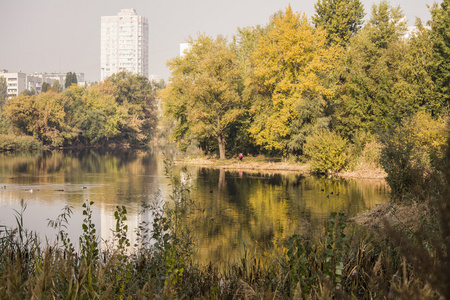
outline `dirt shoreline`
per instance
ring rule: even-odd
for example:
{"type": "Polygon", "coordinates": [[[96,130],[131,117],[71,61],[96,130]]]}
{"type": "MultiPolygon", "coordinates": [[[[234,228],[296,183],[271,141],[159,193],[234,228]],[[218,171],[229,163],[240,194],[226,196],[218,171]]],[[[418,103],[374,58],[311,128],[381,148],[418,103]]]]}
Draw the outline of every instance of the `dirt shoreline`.
{"type": "MultiPolygon", "coordinates": [[[[186,158],[184,159],[175,160],[174,163],[180,165],[191,165],[210,168],[240,171],[278,173],[289,173],[312,174],[309,169],[310,169],[308,164],[302,164],[289,162],[275,161],[264,161],[260,158],[251,158],[240,161],[236,159],[221,160],[210,158],[186,158]]],[[[358,168],[351,171],[346,171],[335,173],[331,173],[330,175],[344,178],[361,179],[371,179],[384,180],[386,176],[385,171],[379,168],[372,168],[368,169],[358,168]]]]}

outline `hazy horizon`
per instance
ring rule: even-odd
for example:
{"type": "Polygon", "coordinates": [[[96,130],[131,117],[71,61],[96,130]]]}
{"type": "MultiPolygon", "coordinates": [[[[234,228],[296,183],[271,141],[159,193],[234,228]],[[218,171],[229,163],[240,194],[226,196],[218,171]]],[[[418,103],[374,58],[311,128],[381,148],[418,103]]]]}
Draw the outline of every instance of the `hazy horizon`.
{"type": "MultiPolygon", "coordinates": [[[[2,42],[0,49],[0,69],[5,69],[11,72],[23,72],[27,73],[78,72],[84,73],[86,81],[100,81],[100,17],[105,16],[114,16],[123,8],[135,8],[137,14],[148,18],[149,26],[149,76],[154,74],[167,81],[170,73],[166,66],[166,61],[178,55],[180,44],[190,36],[196,37],[199,32],[212,36],[221,34],[230,38],[237,32],[238,27],[261,25],[268,24],[271,15],[286,8],[290,3],[293,11],[304,12],[310,20],[315,13],[314,4],[318,1],[252,0],[211,1],[203,0],[179,1],[150,1],[96,0],[92,1],[80,0],[34,0],[10,1],[0,0],[0,38],[2,42]]],[[[392,6],[400,6],[408,21],[408,25],[414,25],[417,16],[425,22],[431,18],[427,5],[432,5],[435,0],[390,0],[392,6]]],[[[372,5],[381,1],[361,0],[364,6],[366,17],[370,15],[372,5]]]]}

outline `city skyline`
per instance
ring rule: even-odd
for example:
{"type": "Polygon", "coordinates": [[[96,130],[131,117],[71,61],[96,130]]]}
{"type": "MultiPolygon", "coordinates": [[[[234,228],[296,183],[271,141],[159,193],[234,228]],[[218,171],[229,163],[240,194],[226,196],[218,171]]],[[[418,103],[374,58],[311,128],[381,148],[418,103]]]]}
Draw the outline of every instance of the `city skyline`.
{"type": "MultiPolygon", "coordinates": [[[[32,73],[37,72],[57,73],[78,72],[85,73],[86,81],[100,81],[101,49],[101,16],[115,16],[121,9],[134,8],[140,16],[147,17],[149,24],[149,76],[154,74],[167,81],[170,73],[166,65],[167,60],[179,55],[180,43],[184,43],[189,36],[196,37],[199,32],[212,36],[221,34],[229,39],[237,32],[238,27],[264,25],[268,23],[271,15],[291,4],[293,10],[305,13],[309,19],[315,14],[314,5],[317,1],[252,0],[219,2],[202,0],[153,2],[141,1],[102,0],[92,1],[23,0],[0,3],[0,38],[4,44],[0,49],[0,69],[6,69],[10,72],[32,73]]],[[[408,20],[408,25],[414,25],[415,18],[419,17],[424,21],[429,20],[430,14],[427,6],[435,2],[431,0],[394,0],[390,2],[393,7],[399,5],[408,20]]],[[[372,5],[380,1],[362,0],[367,18],[370,14],[372,5]]]]}

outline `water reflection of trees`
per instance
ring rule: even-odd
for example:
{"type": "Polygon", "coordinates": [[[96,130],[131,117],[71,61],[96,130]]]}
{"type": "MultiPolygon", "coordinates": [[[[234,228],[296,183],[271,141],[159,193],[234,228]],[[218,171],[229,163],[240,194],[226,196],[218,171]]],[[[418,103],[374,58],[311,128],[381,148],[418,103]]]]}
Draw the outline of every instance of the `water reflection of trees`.
{"type": "MultiPolygon", "coordinates": [[[[64,151],[60,150],[29,153],[0,153],[0,182],[8,188],[1,190],[0,204],[7,210],[14,208],[23,198],[35,211],[36,217],[31,217],[27,220],[32,224],[37,221],[44,234],[46,233],[46,219],[55,217],[57,211],[67,205],[72,205],[75,211],[80,212],[82,203],[87,200],[95,202],[93,206],[99,234],[104,238],[110,236],[110,229],[115,227],[114,212],[117,205],[126,205],[129,213],[128,220],[131,235],[141,219],[138,214],[142,202],[152,202],[158,193],[158,188],[165,179],[158,175],[162,173],[156,154],[150,151],[123,151],[107,152],[95,150],[79,150],[64,151]],[[35,191],[32,193],[25,191],[31,188],[35,191]]],[[[75,232],[79,231],[78,220],[74,215],[69,230],[75,232]]]]}
{"type": "Polygon", "coordinates": [[[71,191],[71,194],[52,193],[48,189],[45,201],[49,201],[53,198],[67,197],[72,203],[76,198],[80,204],[85,200],[84,193],[93,192],[102,195],[102,199],[94,199],[104,202],[118,204],[124,204],[131,201],[135,202],[137,197],[145,201],[149,195],[154,195],[157,191],[157,175],[159,171],[157,161],[153,153],[144,151],[106,152],[94,150],[66,151],[61,150],[18,154],[0,153],[0,175],[6,184],[23,184],[42,185],[46,188],[61,191],[71,191]],[[74,193],[75,186],[79,189],[90,187],[89,191],[74,193]]]}
{"type": "Polygon", "coordinates": [[[199,236],[199,250],[201,257],[207,261],[221,261],[239,257],[244,250],[244,245],[249,249],[270,248],[275,241],[282,240],[295,233],[299,233],[305,236],[311,236],[320,232],[325,221],[332,211],[344,211],[349,215],[353,215],[361,210],[373,207],[377,203],[386,201],[386,185],[382,182],[360,182],[352,180],[306,177],[299,175],[288,175],[252,174],[200,168],[198,172],[197,190],[193,191],[192,198],[200,202],[200,206],[204,208],[196,219],[196,231],[199,236]]]}
{"type": "MultiPolygon", "coordinates": [[[[198,237],[199,245],[199,254],[206,260],[218,261],[239,257],[244,250],[265,247],[270,248],[274,242],[284,239],[295,232],[307,236],[320,231],[324,222],[332,211],[344,211],[350,216],[360,211],[385,201],[387,188],[384,183],[326,178],[309,177],[293,174],[288,175],[240,172],[233,172],[203,168],[189,167],[188,170],[196,186],[191,193],[192,200],[199,207],[192,219],[188,220],[189,225],[198,237]]],[[[132,219],[131,214],[136,214],[140,202],[151,201],[161,187],[169,182],[163,175],[162,159],[151,152],[143,151],[105,152],[95,150],[83,151],[56,151],[14,155],[0,153],[0,177],[3,183],[9,185],[39,185],[41,190],[37,193],[27,196],[34,200],[61,205],[69,204],[79,208],[86,199],[95,201],[94,208],[101,207],[102,214],[106,215],[110,214],[113,226],[113,212],[116,205],[126,205],[132,219]]],[[[9,189],[1,191],[19,202],[24,194],[9,189]]],[[[162,199],[167,199],[167,191],[161,189],[162,199]]]]}

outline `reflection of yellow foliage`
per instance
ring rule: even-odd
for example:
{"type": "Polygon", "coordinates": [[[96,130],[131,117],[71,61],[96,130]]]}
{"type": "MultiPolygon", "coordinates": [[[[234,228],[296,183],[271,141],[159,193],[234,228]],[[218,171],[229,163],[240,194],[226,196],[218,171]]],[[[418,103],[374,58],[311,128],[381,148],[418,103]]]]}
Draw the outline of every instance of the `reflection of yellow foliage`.
{"type": "MultiPolygon", "coordinates": [[[[199,191],[193,191],[192,198],[202,207],[211,209],[201,210],[195,217],[195,222],[190,222],[198,227],[199,255],[203,261],[223,262],[240,258],[246,249],[253,253],[269,249],[279,241],[284,241],[295,232],[309,238],[322,231],[323,225],[331,213],[343,211],[352,216],[360,211],[374,207],[376,203],[386,202],[388,187],[384,181],[360,181],[337,179],[321,179],[313,177],[300,177],[292,175],[258,175],[253,178],[250,187],[238,182],[235,187],[243,194],[242,199],[243,203],[234,202],[213,193],[204,192],[204,187],[199,187],[199,191]]],[[[233,173],[229,172],[226,176],[233,177],[233,173]]],[[[232,181],[228,179],[227,184],[231,185],[232,181]]]]}

